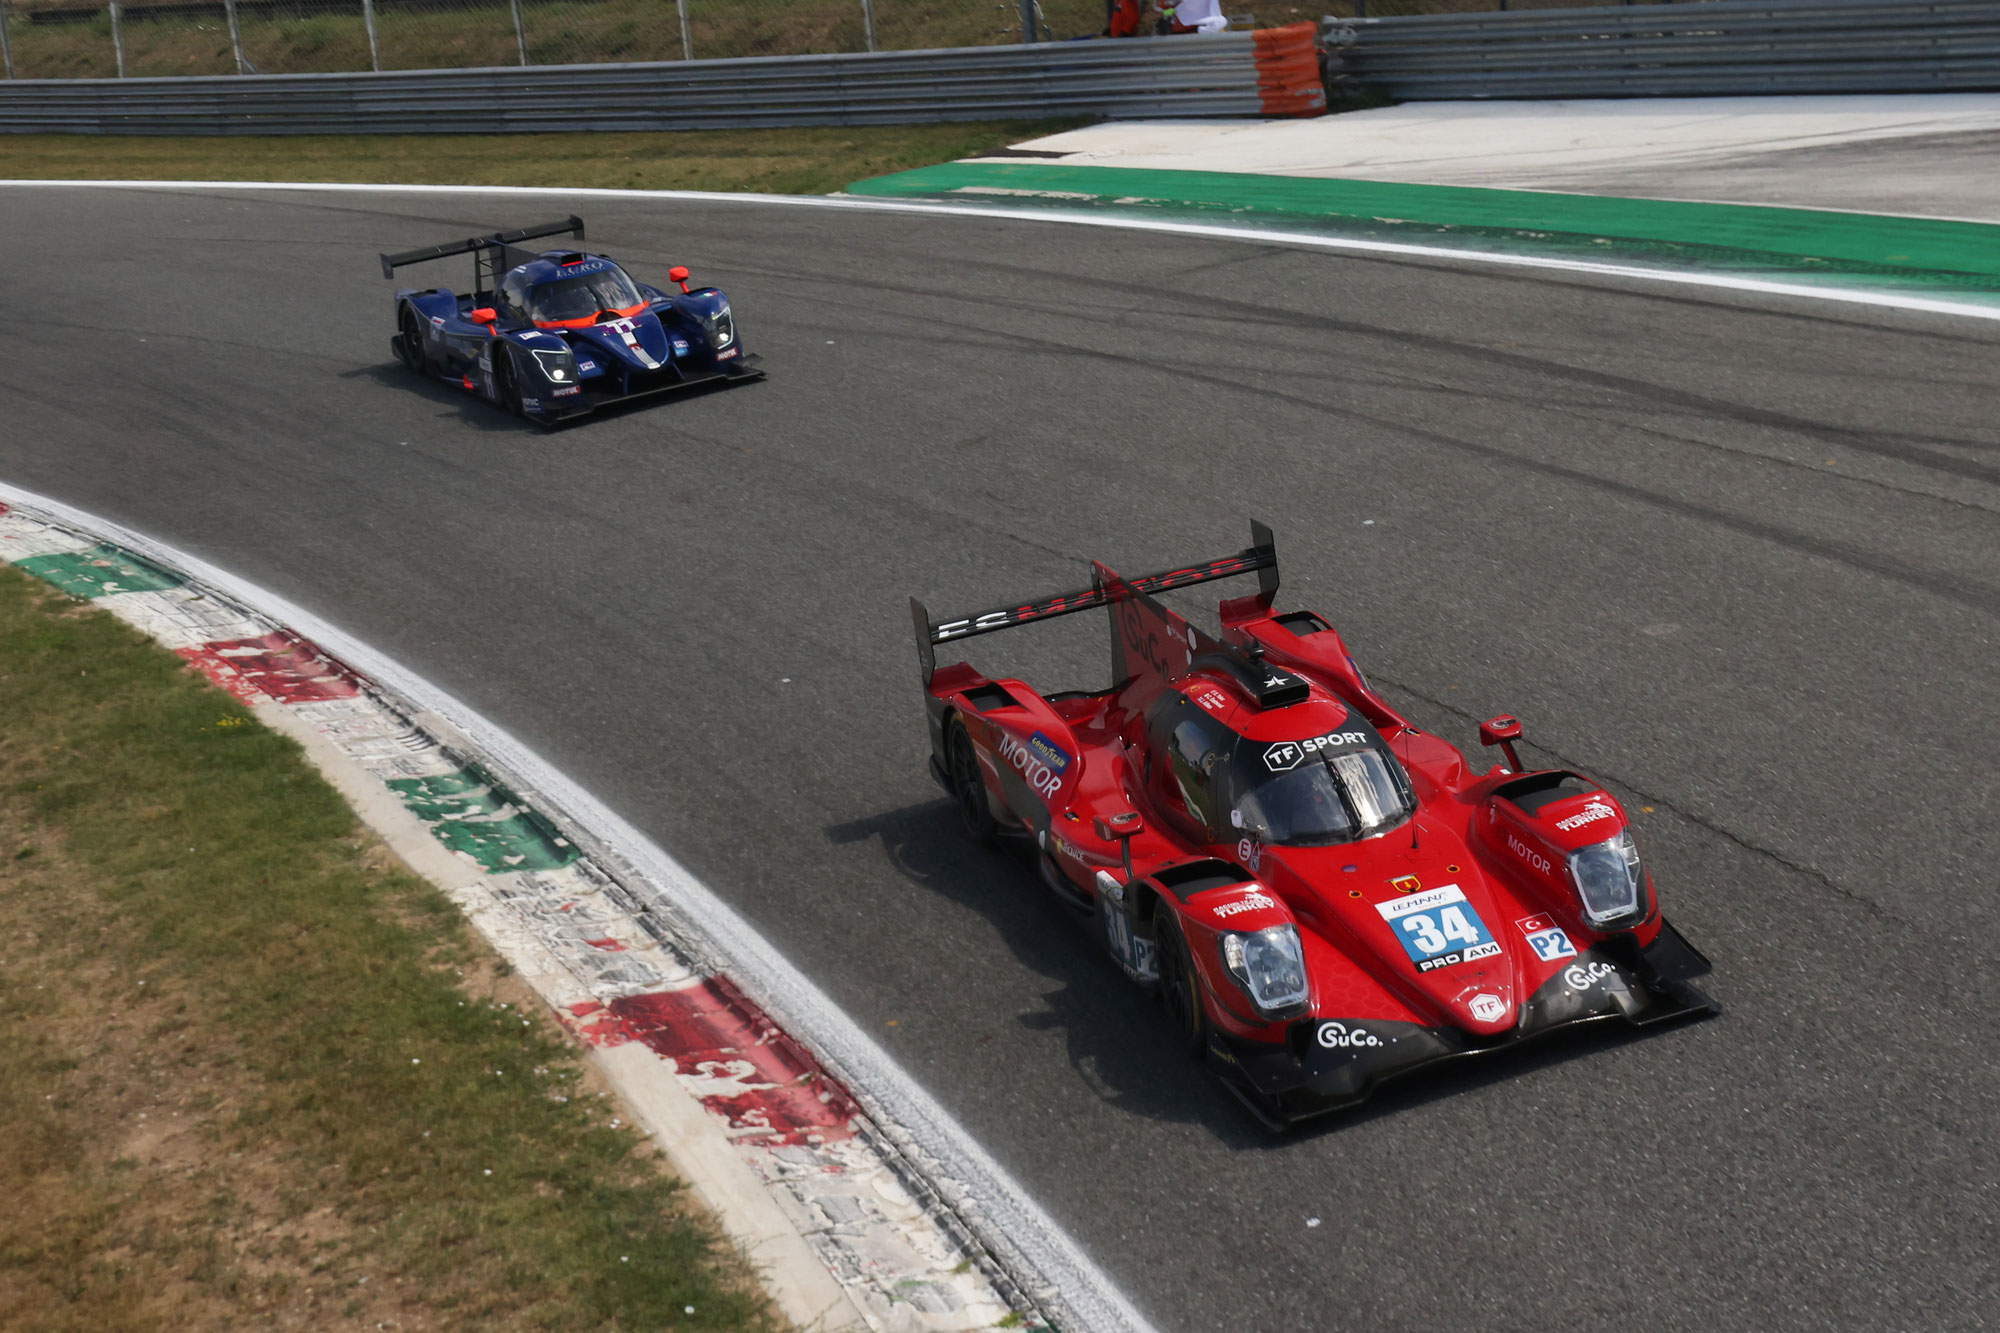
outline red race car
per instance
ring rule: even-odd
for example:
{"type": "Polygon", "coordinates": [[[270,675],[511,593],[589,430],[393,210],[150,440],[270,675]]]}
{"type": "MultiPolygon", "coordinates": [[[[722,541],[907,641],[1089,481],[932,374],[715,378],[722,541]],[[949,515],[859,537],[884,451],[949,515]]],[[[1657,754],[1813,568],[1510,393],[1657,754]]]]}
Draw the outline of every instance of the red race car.
{"type": "Polygon", "coordinates": [[[1382,1081],[1435,1062],[1502,1049],[1556,1029],[1615,1017],[1638,1026],[1718,1011],[1690,982],[1710,964],[1665,919],[1619,801],[1595,782],[1566,770],[1523,771],[1515,750],[1521,724],[1504,715],[1482,724],[1481,739],[1508,759],[1481,774],[1456,747],[1411,725],[1372,690],[1335,629],[1312,611],[1274,612],[1279,579],[1271,530],[1254,523],[1248,550],[1201,564],[1128,580],[1097,563],[1089,589],[938,623],[912,601],[936,779],[954,798],[968,832],[981,843],[1009,834],[1029,838],[1044,881],[1101,939],[1127,976],[1160,995],[1182,1043],[1274,1127],[1361,1101],[1382,1081]],[[1017,679],[988,677],[966,663],[937,667],[938,645],[1096,607],[1111,613],[1114,686],[1044,695],[1017,679]],[[1219,640],[1154,598],[1156,593],[1254,572],[1258,592],[1221,603],[1219,640]]]}

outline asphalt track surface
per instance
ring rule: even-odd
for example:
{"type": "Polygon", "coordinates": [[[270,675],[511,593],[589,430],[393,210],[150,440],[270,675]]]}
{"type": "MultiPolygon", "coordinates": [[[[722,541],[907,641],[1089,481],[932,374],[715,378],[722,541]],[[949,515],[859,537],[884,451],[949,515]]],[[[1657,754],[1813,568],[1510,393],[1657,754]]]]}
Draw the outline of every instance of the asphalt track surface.
{"type": "MultiPolygon", "coordinates": [[[[1990,324],[1577,278],[1028,223],[661,202],[582,205],[596,245],[652,276],[679,262],[725,287],[771,378],[543,433],[396,368],[376,254],[563,213],[561,202],[439,197],[1,189],[0,477],[120,520],[259,581],[389,652],[511,729],[648,832],[741,909],[946,1103],[1164,1329],[1977,1328],[1994,1309],[1996,1080],[1995,612],[2000,610],[1999,332],[1990,324]],[[1518,712],[1542,754],[1606,778],[1629,801],[1671,917],[1714,958],[1722,1018],[1640,1037],[1593,1035],[1405,1084],[1358,1113],[1275,1139],[1171,1047],[1162,1021],[1008,855],[967,846],[928,776],[905,598],[921,594],[939,616],[1079,583],[1088,556],[1136,571],[1236,549],[1254,516],[1277,529],[1289,604],[1328,613],[1387,695],[1463,746],[1486,714],[1518,712]]],[[[1104,683],[1106,634],[1094,615],[976,642],[973,660],[1056,688],[1104,683]]]]}

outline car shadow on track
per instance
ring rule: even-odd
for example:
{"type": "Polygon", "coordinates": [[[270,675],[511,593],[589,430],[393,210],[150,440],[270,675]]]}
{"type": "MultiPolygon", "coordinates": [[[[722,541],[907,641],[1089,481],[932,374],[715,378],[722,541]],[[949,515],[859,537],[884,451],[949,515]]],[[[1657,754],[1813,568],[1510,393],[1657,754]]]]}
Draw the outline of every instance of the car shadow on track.
{"type": "Polygon", "coordinates": [[[474,393],[429,376],[418,375],[396,360],[337,372],[340,379],[370,381],[396,392],[415,394],[432,403],[456,409],[458,418],[468,427],[482,432],[550,437],[567,434],[590,423],[611,420],[639,412],[665,407],[669,401],[689,401],[740,386],[729,380],[708,381],[663,394],[614,403],[584,416],[546,425],[515,416],[474,393]]]}
{"type": "Polygon", "coordinates": [[[1084,919],[1062,904],[1039,879],[1030,845],[1012,839],[993,849],[970,846],[959,831],[953,806],[943,798],[827,827],[829,840],[844,846],[878,839],[892,869],[905,880],[984,916],[1026,969],[1057,984],[1039,997],[1046,1008],[1017,1017],[1024,1029],[1061,1032],[1078,1079],[1119,1110],[1152,1119],[1201,1125],[1229,1148],[1282,1150],[1492,1087],[1528,1079],[1539,1072],[1651,1037],[1666,1040],[1679,1025],[1651,1035],[1610,1023],[1550,1035],[1528,1045],[1425,1069],[1384,1085],[1367,1102],[1275,1132],[1265,1129],[1231,1093],[1178,1049],[1157,1004],[1125,980],[1084,919]]]}
{"type": "Polygon", "coordinates": [[[370,381],[398,394],[415,396],[431,404],[454,410],[460,422],[468,428],[489,433],[533,435],[546,432],[545,428],[513,416],[469,391],[454,387],[440,380],[416,374],[398,362],[387,362],[338,372],[341,379],[370,381]]]}
{"type": "Polygon", "coordinates": [[[842,846],[877,840],[897,876],[985,918],[1026,969],[1052,984],[1036,990],[1040,1007],[1018,1014],[1016,1021],[1028,1031],[1060,1033],[1080,1084],[1120,1110],[1150,1119],[1201,1125],[1232,1146],[1251,1146],[1265,1134],[1227,1093],[1176,1048],[1156,1004],[1127,981],[1082,922],[1041,883],[1026,850],[1007,843],[992,849],[971,846],[959,831],[954,807],[941,799],[829,826],[829,840],[842,846]]]}

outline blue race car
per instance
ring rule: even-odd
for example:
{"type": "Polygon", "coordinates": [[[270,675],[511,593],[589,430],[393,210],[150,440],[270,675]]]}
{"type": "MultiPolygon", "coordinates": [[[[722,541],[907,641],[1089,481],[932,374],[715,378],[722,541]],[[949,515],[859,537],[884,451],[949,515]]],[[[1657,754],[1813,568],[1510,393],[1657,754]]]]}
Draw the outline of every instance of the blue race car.
{"type": "Polygon", "coordinates": [[[574,215],[566,220],[380,257],[385,279],[402,266],[463,254],[474,256],[474,288],[468,295],[445,288],[396,291],[397,331],[391,342],[398,359],[413,370],[452,383],[543,425],[626,400],[712,381],[762,378],[758,356],[744,353],[727,296],[715,287],[689,289],[689,269],[674,266],[668,276],[681,290],[671,293],[635,282],[612,258],[576,251],[523,249],[517,243],[560,234],[583,240],[584,222],[574,215]]]}

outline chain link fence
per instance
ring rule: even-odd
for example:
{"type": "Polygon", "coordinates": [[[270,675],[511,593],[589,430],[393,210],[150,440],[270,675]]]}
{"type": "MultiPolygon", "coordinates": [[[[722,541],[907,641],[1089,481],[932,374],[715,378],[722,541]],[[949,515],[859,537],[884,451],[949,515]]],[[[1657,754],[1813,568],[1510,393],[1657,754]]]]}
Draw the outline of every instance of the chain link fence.
{"type": "MultiPolygon", "coordinates": [[[[0,0],[0,77],[26,79],[336,72],[629,62],[945,48],[1095,37],[1107,24],[1107,0],[128,0],[0,0]]],[[[1225,0],[1234,28],[1267,27],[1320,18],[1330,10],[1327,0],[1274,3],[1225,0]]],[[[1462,0],[1374,0],[1455,8],[1462,0]]],[[[1504,7],[1508,0],[1483,0],[1481,8],[1504,7]]]]}

